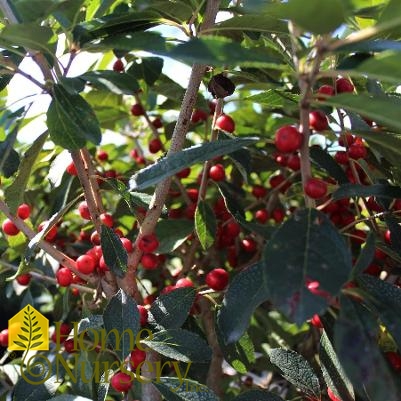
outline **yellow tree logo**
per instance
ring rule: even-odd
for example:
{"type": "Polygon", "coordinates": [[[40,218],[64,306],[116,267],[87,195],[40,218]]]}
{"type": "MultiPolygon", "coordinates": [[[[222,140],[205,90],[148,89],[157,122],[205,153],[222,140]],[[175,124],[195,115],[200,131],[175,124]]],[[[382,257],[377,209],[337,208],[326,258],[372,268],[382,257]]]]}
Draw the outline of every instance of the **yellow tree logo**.
{"type": "Polygon", "coordinates": [[[9,320],[9,344],[8,349],[12,351],[41,350],[49,350],[49,322],[43,315],[30,305],[29,304],[9,320]]]}

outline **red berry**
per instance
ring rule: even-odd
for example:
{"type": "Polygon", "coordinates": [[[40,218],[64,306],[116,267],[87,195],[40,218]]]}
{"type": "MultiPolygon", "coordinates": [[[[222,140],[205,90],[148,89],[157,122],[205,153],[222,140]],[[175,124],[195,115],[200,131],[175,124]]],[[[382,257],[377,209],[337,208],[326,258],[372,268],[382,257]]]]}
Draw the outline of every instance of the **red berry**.
{"type": "Polygon", "coordinates": [[[321,131],[327,130],[329,127],[328,120],[326,115],[323,111],[319,110],[314,110],[316,111],[311,111],[309,114],[309,122],[310,128],[320,132],[321,131]]]}
{"type": "Polygon", "coordinates": [[[266,196],[267,194],[267,189],[264,187],[260,185],[254,185],[252,189],[252,194],[257,198],[262,198],[266,196]]]}
{"type": "Polygon", "coordinates": [[[138,244],[138,248],[143,252],[147,253],[151,253],[155,251],[159,245],[159,242],[156,235],[154,234],[146,234],[148,235],[144,235],[139,239],[138,244]]]}
{"type": "Polygon", "coordinates": [[[108,159],[108,154],[107,152],[103,150],[99,150],[97,153],[97,156],[98,160],[103,161],[107,161],[108,159]]]}
{"type": "Polygon", "coordinates": [[[78,175],[76,168],[73,162],[72,162],[66,167],[66,171],[69,175],[76,176],[78,175]]]}
{"type": "Polygon", "coordinates": [[[225,224],[223,230],[223,234],[226,236],[232,237],[236,237],[240,234],[241,230],[241,228],[239,224],[235,221],[231,219],[225,224]]]}
{"type": "Polygon", "coordinates": [[[193,111],[191,118],[191,122],[195,124],[197,123],[206,121],[208,117],[208,115],[204,110],[200,109],[197,109],[193,111]]]}
{"type": "Polygon", "coordinates": [[[227,286],[229,281],[229,275],[227,271],[221,268],[216,268],[209,272],[206,276],[205,281],[208,286],[212,289],[216,291],[220,291],[224,290],[227,286]]]}
{"type": "Polygon", "coordinates": [[[274,209],[272,212],[272,216],[273,220],[277,223],[280,223],[284,220],[285,216],[285,211],[282,209],[274,209]]]}
{"type": "Polygon", "coordinates": [[[68,339],[63,342],[63,343],[65,350],[68,353],[73,353],[78,351],[79,350],[75,349],[74,339],[68,339]]]}
{"type": "Polygon", "coordinates": [[[110,270],[106,263],[104,259],[104,256],[102,255],[99,260],[98,271],[98,272],[103,273],[110,270]]]}
{"type": "Polygon", "coordinates": [[[262,224],[266,223],[269,218],[269,214],[267,210],[265,209],[260,209],[255,212],[255,218],[258,222],[262,224]]]}
{"type": "Polygon", "coordinates": [[[334,158],[338,164],[342,164],[345,165],[349,163],[349,157],[347,152],[345,151],[337,151],[334,156],[334,158]]]}
{"type": "Polygon", "coordinates": [[[86,201],[84,201],[80,203],[78,207],[78,211],[80,215],[83,219],[90,220],[91,218],[90,212],[87,204],[86,201]]]}
{"type": "Polygon", "coordinates": [[[235,123],[233,119],[229,116],[225,114],[221,114],[216,120],[215,125],[215,127],[219,129],[230,133],[234,132],[235,128],[235,123]]]}
{"type": "Polygon", "coordinates": [[[96,231],[95,231],[91,234],[90,238],[90,242],[91,241],[93,245],[100,245],[100,236],[98,232],[96,231]]]}
{"type": "Polygon", "coordinates": [[[146,358],[146,352],[137,348],[135,348],[135,349],[131,351],[130,358],[131,365],[133,368],[137,368],[146,358]]]}
{"type": "Polygon", "coordinates": [[[158,152],[162,149],[163,145],[160,139],[158,138],[154,138],[149,142],[148,147],[150,153],[154,154],[158,152]]]}
{"type": "Polygon", "coordinates": [[[316,178],[312,178],[308,179],[304,187],[304,192],[305,190],[306,195],[313,199],[318,199],[324,197],[327,193],[327,183],[324,181],[320,179],[316,178]]]}
{"type": "Polygon", "coordinates": [[[197,202],[199,194],[199,190],[196,188],[190,188],[186,190],[186,192],[188,196],[192,202],[197,202]]]}
{"type": "Polygon", "coordinates": [[[223,165],[221,164],[217,164],[213,166],[211,166],[211,167],[208,174],[209,178],[217,182],[220,181],[224,181],[226,177],[225,174],[225,170],[223,165]]]}
{"type": "Polygon", "coordinates": [[[194,285],[192,281],[190,279],[186,278],[182,278],[176,281],[175,288],[181,288],[190,287],[194,287],[194,285]]]}
{"type": "Polygon", "coordinates": [[[182,179],[183,178],[187,178],[190,174],[191,170],[190,167],[186,167],[188,168],[185,168],[176,174],[177,177],[182,179]]]}
{"type": "Polygon", "coordinates": [[[354,142],[350,147],[349,146],[348,153],[349,157],[356,160],[359,159],[365,159],[367,156],[367,151],[366,147],[362,144],[354,142]]]}
{"type": "Polygon", "coordinates": [[[69,268],[64,267],[62,267],[57,271],[56,276],[57,281],[60,286],[65,287],[69,286],[72,282],[73,281],[73,277],[72,273],[69,268]]]}
{"type": "Polygon", "coordinates": [[[88,255],[85,254],[78,257],[76,261],[77,270],[84,274],[90,274],[94,271],[96,266],[96,262],[95,260],[92,256],[88,255]]]}
{"type": "MultiPolygon", "coordinates": [[[[53,241],[56,236],[58,231],[56,226],[52,226],[46,235],[45,238],[46,241],[53,241]]],[[[38,231],[41,232],[46,224],[49,222],[45,221],[41,223],[40,223],[38,227],[38,231]]]]}
{"type": "Polygon", "coordinates": [[[29,205],[24,203],[18,207],[17,212],[18,217],[19,217],[23,220],[29,218],[31,211],[31,209],[29,205]]]}
{"type": "Polygon", "coordinates": [[[112,388],[118,392],[128,392],[130,389],[133,383],[133,377],[128,374],[122,372],[118,372],[112,376],[110,383],[112,388]]]}
{"type": "Polygon", "coordinates": [[[120,72],[124,71],[124,64],[121,59],[117,59],[114,63],[113,66],[113,70],[116,72],[120,72]]]}
{"type": "Polygon", "coordinates": [[[339,145],[344,147],[348,147],[355,142],[355,138],[353,135],[348,132],[346,133],[341,135],[339,139],[339,145]]]}
{"type": "Polygon", "coordinates": [[[8,329],[3,329],[0,333],[0,346],[4,347],[8,347],[8,335],[9,337],[8,329]]]}
{"type": "Polygon", "coordinates": [[[138,103],[137,103],[133,105],[132,106],[130,110],[130,111],[133,116],[141,116],[145,114],[145,111],[142,105],[138,103]]]}
{"type": "Polygon", "coordinates": [[[327,392],[328,396],[329,397],[331,401],[342,401],[341,399],[336,396],[330,388],[327,388],[327,392]]]}
{"type": "Polygon", "coordinates": [[[153,127],[157,129],[161,128],[163,127],[163,123],[161,119],[158,117],[156,118],[152,121],[152,123],[153,127]]]}
{"type": "Polygon", "coordinates": [[[159,260],[158,256],[152,253],[144,253],[142,256],[140,261],[144,269],[151,270],[155,269],[157,268],[159,264],[159,260]]]}
{"type": "Polygon", "coordinates": [[[141,305],[137,305],[137,308],[139,313],[140,321],[140,325],[143,326],[147,325],[148,321],[148,311],[145,307],[141,305]]]}
{"type": "Polygon", "coordinates": [[[112,215],[108,213],[103,213],[99,216],[100,218],[101,223],[111,228],[112,227],[114,223],[112,215]]]}
{"type": "Polygon", "coordinates": [[[128,253],[132,252],[133,250],[133,245],[131,241],[128,238],[122,237],[120,239],[123,245],[123,246],[128,253]]]}
{"type": "Polygon", "coordinates": [[[59,328],[59,330],[60,334],[64,336],[68,336],[71,331],[71,326],[67,323],[62,323],[59,328]]]}
{"type": "Polygon", "coordinates": [[[310,321],[311,325],[317,328],[322,329],[323,327],[323,325],[320,318],[318,314],[313,315],[313,316],[310,321]]]}
{"type": "Polygon", "coordinates": [[[249,238],[244,238],[241,242],[241,246],[244,251],[248,253],[252,253],[256,251],[257,247],[257,244],[255,240],[251,238],[247,237],[249,238]]]}
{"type": "Polygon", "coordinates": [[[2,229],[5,234],[10,236],[14,236],[18,234],[19,234],[20,231],[10,219],[7,219],[3,221],[2,225],[2,229]]]}
{"type": "Polygon", "coordinates": [[[287,125],[278,129],[275,134],[275,145],[277,149],[281,152],[285,153],[289,153],[294,152],[299,149],[302,143],[302,136],[296,127],[287,125]]]}
{"type": "MultiPolygon", "coordinates": [[[[322,86],[318,88],[317,93],[323,95],[328,96],[332,96],[335,94],[335,90],[333,86],[329,85],[322,85],[322,86]]],[[[322,96],[317,98],[320,100],[324,100],[326,98],[322,96]]]]}
{"type": "Polygon", "coordinates": [[[295,171],[299,171],[300,169],[300,157],[296,154],[291,154],[293,155],[289,155],[287,159],[287,167],[292,170],[295,171]]]}
{"type": "Polygon", "coordinates": [[[394,370],[399,371],[397,372],[401,371],[401,357],[399,353],[398,352],[390,351],[385,353],[385,356],[388,361],[394,370]]]}
{"type": "Polygon", "coordinates": [[[345,78],[341,77],[343,78],[338,78],[336,81],[336,89],[337,93],[339,93],[350,92],[350,93],[354,92],[354,86],[351,82],[351,81],[346,78],[345,78]]]}
{"type": "Polygon", "coordinates": [[[22,274],[18,276],[17,275],[16,281],[21,285],[26,286],[30,283],[31,279],[31,275],[28,273],[24,274],[22,274]]]}

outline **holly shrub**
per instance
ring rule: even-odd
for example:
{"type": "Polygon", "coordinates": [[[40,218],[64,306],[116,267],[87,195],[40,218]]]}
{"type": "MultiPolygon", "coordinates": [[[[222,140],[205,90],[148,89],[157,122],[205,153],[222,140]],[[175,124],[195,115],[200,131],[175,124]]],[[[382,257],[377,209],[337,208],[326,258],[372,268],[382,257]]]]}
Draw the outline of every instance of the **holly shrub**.
{"type": "Polygon", "coordinates": [[[262,401],[398,401],[401,395],[401,342],[401,90],[401,2],[397,0],[138,0],[134,1],[68,0],[2,0],[0,38],[1,93],[0,142],[0,254],[1,311],[0,400],[23,400],[262,401]],[[15,94],[14,75],[38,93],[11,102],[10,93],[15,94]],[[183,86],[185,67],[192,72],[183,86]],[[37,121],[47,123],[43,131],[37,121]]]}

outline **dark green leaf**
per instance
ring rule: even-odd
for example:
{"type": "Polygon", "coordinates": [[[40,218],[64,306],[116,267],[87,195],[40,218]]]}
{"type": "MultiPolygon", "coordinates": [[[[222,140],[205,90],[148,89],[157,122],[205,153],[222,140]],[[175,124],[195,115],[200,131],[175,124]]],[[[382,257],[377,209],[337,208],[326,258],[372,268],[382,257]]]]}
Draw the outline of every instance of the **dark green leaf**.
{"type": "Polygon", "coordinates": [[[120,239],[113,229],[107,226],[102,225],[101,236],[101,246],[103,254],[104,259],[106,264],[113,273],[119,277],[123,277],[127,269],[128,256],[126,251],[120,239]]]}
{"type": "Polygon", "coordinates": [[[326,333],[323,332],[320,343],[319,359],[320,359],[322,371],[325,382],[337,397],[343,401],[354,401],[355,399],[353,388],[340,363],[333,347],[326,333]]]}
{"type": "Polygon", "coordinates": [[[122,73],[109,70],[95,71],[90,71],[77,77],[85,81],[89,81],[94,87],[112,92],[118,94],[123,94],[132,95],[139,90],[139,85],[135,78],[132,74],[126,73],[122,73]]]}
{"type": "Polygon", "coordinates": [[[285,378],[304,393],[312,398],[319,399],[321,398],[321,392],[318,378],[310,365],[301,355],[294,351],[278,348],[272,349],[268,352],[271,362],[280,369],[285,378]]]}
{"type": "Polygon", "coordinates": [[[13,149],[9,141],[0,142],[0,162],[1,170],[5,177],[9,178],[17,171],[19,166],[20,162],[19,154],[13,149]]]}
{"type": "Polygon", "coordinates": [[[10,186],[6,188],[5,193],[6,201],[12,213],[16,211],[18,206],[22,203],[24,192],[25,189],[32,172],[32,169],[35,163],[37,158],[43,147],[48,135],[46,131],[36,139],[31,146],[25,153],[20,165],[17,176],[13,182],[10,186]]]}
{"type": "Polygon", "coordinates": [[[142,58],[141,63],[135,63],[128,69],[127,73],[133,75],[137,80],[142,79],[146,82],[147,85],[152,86],[157,80],[161,75],[164,62],[163,58],[155,57],[148,57],[146,58],[142,58]]]}
{"type": "Polygon", "coordinates": [[[247,392],[246,392],[234,398],[233,401],[283,401],[283,399],[277,395],[273,393],[262,390],[252,390],[247,392]]]}
{"type": "Polygon", "coordinates": [[[193,164],[205,161],[224,154],[228,154],[256,142],[258,138],[238,138],[230,140],[216,141],[194,146],[172,154],[161,159],[155,163],[143,169],[130,178],[130,189],[138,190],[146,188],[156,184],[164,179],[177,173],[187,167],[193,164]]]}
{"type": "Polygon", "coordinates": [[[60,85],[54,85],[54,96],[47,112],[47,123],[50,135],[53,141],[58,145],[70,150],[74,150],[85,147],[87,140],[95,144],[99,144],[101,139],[101,133],[98,121],[90,105],[78,94],[72,95],[66,89],[60,85]]]}
{"type": "Polygon", "coordinates": [[[306,1],[302,0],[289,0],[287,4],[283,4],[281,16],[287,19],[293,20],[298,25],[306,30],[316,34],[325,34],[333,31],[345,21],[345,12],[342,0],[310,0],[306,1]],[[313,18],[312,15],[319,15],[319,18],[313,18]]]}
{"type": "Polygon", "coordinates": [[[319,146],[311,146],[310,149],[310,156],[313,162],[314,162],[329,173],[329,175],[335,179],[339,184],[343,184],[349,181],[344,171],[329,154],[325,151],[319,146]]]}
{"type": "MultiPolygon", "coordinates": [[[[57,396],[47,400],[48,401],[91,401],[91,399],[84,397],[76,395],[63,394],[58,396],[57,396]]],[[[87,365],[87,364],[88,363],[84,364],[87,365]]]]}
{"type": "Polygon", "coordinates": [[[369,266],[373,259],[375,254],[375,238],[374,234],[370,233],[367,238],[364,245],[354,266],[351,273],[352,277],[356,277],[359,275],[369,266]]]}
{"type": "Polygon", "coordinates": [[[196,292],[193,288],[177,288],[177,289],[166,294],[162,294],[153,302],[149,311],[149,322],[159,328],[168,329],[177,329],[181,327],[187,318],[191,308],[195,300],[196,292]]]}
{"type": "Polygon", "coordinates": [[[53,53],[55,49],[51,41],[54,40],[54,35],[51,28],[32,23],[23,23],[19,24],[9,24],[4,27],[0,34],[0,44],[4,47],[12,51],[15,50],[15,46],[20,46],[31,50],[35,50],[46,53],[53,53]]]}
{"type": "Polygon", "coordinates": [[[401,51],[401,43],[398,41],[386,40],[382,40],[374,40],[362,41],[354,43],[346,44],[337,48],[336,51],[349,53],[356,52],[380,52],[389,50],[390,51],[401,51]]]}
{"type": "Polygon", "coordinates": [[[340,315],[335,325],[334,347],[336,351],[339,361],[357,393],[364,394],[372,401],[378,401],[383,400],[390,401],[394,401],[398,400],[399,390],[396,385],[389,367],[378,347],[377,340],[379,332],[379,328],[376,320],[366,308],[359,303],[344,296],[340,298],[340,315]]]}
{"type": "Polygon", "coordinates": [[[182,379],[171,377],[163,377],[152,383],[154,385],[167,401],[218,401],[218,397],[205,385],[189,379],[182,379]]]}
{"type": "Polygon", "coordinates": [[[360,275],[357,279],[362,289],[366,290],[372,297],[369,302],[377,312],[382,322],[386,327],[396,342],[399,348],[401,348],[401,289],[397,286],[391,284],[369,275],[360,275]]]}
{"type": "MultiPolygon", "coordinates": [[[[356,95],[347,93],[348,94],[342,94],[328,98],[320,102],[329,105],[342,108],[356,112],[380,124],[397,130],[401,130],[401,121],[399,118],[399,112],[401,105],[401,99],[397,97],[392,97],[388,96],[384,97],[377,97],[365,94],[360,94],[356,95]]],[[[381,132],[379,133],[375,133],[378,137],[385,136],[387,133],[381,132]]]]}
{"type": "Polygon", "coordinates": [[[215,240],[217,226],[214,212],[213,211],[206,201],[199,201],[195,213],[195,229],[199,240],[204,250],[205,250],[212,246],[215,240]]]}
{"type": "MultiPolygon", "coordinates": [[[[0,52],[0,65],[5,65],[3,64],[3,60],[11,61],[17,68],[22,61],[24,57],[20,54],[17,54],[13,52],[6,50],[0,52]]],[[[3,90],[9,83],[14,75],[13,73],[8,74],[4,72],[0,75],[0,91],[4,91],[3,90]]],[[[24,54],[24,52],[23,48],[19,49],[20,53],[24,54]]]]}
{"type": "Polygon", "coordinates": [[[132,297],[128,296],[120,289],[117,294],[114,295],[105,308],[103,315],[104,325],[108,336],[108,340],[119,357],[122,362],[136,346],[136,336],[140,329],[140,323],[139,314],[136,303],[132,297]]]}
{"type": "Polygon", "coordinates": [[[392,186],[387,184],[376,184],[365,186],[367,185],[355,184],[347,183],[340,186],[333,194],[333,200],[346,199],[352,197],[361,197],[366,198],[372,196],[394,199],[392,198],[401,198],[401,187],[392,186]]]}
{"type": "Polygon", "coordinates": [[[163,219],[158,222],[156,228],[155,232],[159,241],[158,252],[162,254],[171,252],[180,246],[194,230],[194,225],[192,221],[185,219],[163,219]]]}
{"type": "Polygon", "coordinates": [[[143,343],[162,355],[175,360],[184,362],[205,363],[210,361],[212,355],[211,350],[206,342],[196,333],[181,329],[169,329],[152,334],[154,338],[142,340],[143,343]]]}
{"type": "Polygon", "coordinates": [[[286,67],[278,57],[272,57],[268,52],[258,48],[251,49],[242,47],[239,43],[233,42],[225,38],[216,36],[211,37],[193,38],[186,42],[175,47],[167,53],[158,53],[191,65],[195,63],[220,66],[229,65],[256,66],[266,66],[277,69],[285,69],[286,67]]]}

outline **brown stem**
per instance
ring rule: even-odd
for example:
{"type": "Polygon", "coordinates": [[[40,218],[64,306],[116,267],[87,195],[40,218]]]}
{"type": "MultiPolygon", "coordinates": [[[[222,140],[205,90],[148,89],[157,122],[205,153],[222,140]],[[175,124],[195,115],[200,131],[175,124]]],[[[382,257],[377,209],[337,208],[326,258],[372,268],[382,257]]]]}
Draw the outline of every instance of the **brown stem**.
{"type": "MultiPolygon", "coordinates": [[[[190,122],[190,118],[196,102],[197,95],[203,76],[207,69],[206,65],[193,64],[188,86],[185,92],[177,122],[175,126],[167,156],[180,151],[183,147],[190,122]]],[[[149,206],[149,210],[140,228],[140,231],[135,244],[137,245],[138,240],[141,236],[152,233],[155,228],[162,211],[163,206],[167,198],[172,178],[169,177],[157,185],[149,206]]],[[[124,291],[137,299],[140,298],[136,284],[136,272],[142,253],[135,245],[134,252],[129,256],[128,266],[128,270],[121,284],[124,291]]],[[[216,16],[219,8],[220,0],[208,0],[204,21],[201,29],[206,29],[213,25],[216,16]]]]}
{"type": "MultiPolygon", "coordinates": [[[[160,357],[158,353],[150,349],[146,353],[146,361],[142,367],[141,372],[142,378],[147,379],[147,381],[153,381],[157,379],[156,374],[156,369],[157,363],[160,363],[160,357]]],[[[142,385],[142,400],[148,400],[157,401],[162,399],[159,392],[152,383],[148,383],[144,382],[142,385]]]]}
{"type": "Polygon", "coordinates": [[[221,400],[224,394],[221,384],[223,381],[223,374],[222,365],[224,357],[217,340],[217,336],[215,330],[215,318],[209,302],[204,296],[199,301],[204,329],[208,342],[212,350],[212,357],[208,372],[206,384],[221,400]]]}

